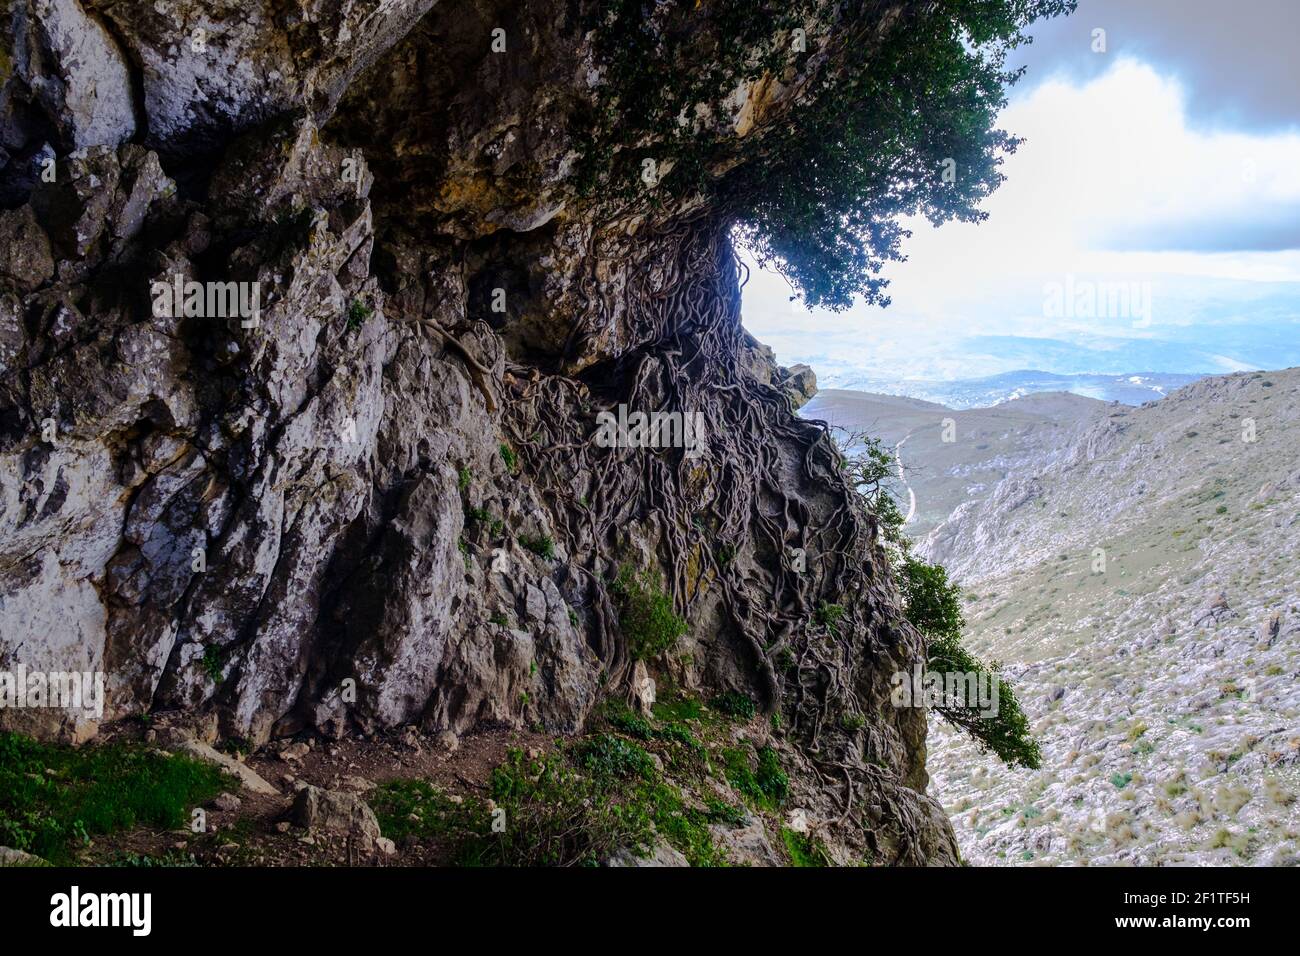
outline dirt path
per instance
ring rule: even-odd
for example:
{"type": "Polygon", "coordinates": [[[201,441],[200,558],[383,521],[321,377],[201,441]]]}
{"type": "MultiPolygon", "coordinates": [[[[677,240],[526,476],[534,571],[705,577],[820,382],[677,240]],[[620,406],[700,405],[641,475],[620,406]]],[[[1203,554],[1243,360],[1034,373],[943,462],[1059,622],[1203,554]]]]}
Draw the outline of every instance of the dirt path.
{"type": "Polygon", "coordinates": [[[916,512],[916,496],[914,491],[906,481],[905,472],[901,456],[901,448],[913,432],[908,432],[896,445],[894,451],[896,461],[898,465],[898,477],[908,492],[909,504],[907,513],[903,523],[905,525],[912,521],[916,512]]]}

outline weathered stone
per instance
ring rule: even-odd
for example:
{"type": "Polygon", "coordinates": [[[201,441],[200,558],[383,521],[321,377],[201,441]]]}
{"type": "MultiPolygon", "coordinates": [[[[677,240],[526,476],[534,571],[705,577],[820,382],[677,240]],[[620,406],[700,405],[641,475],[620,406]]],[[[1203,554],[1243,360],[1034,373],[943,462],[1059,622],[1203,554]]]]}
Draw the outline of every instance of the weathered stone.
{"type": "Polygon", "coordinates": [[[0,846],[0,867],[46,867],[51,865],[41,857],[4,846],[0,846]]]}
{"type": "Polygon", "coordinates": [[[761,819],[751,815],[746,823],[739,827],[729,827],[723,824],[714,824],[709,828],[715,843],[726,855],[731,862],[741,865],[760,866],[783,866],[783,861],[773,848],[768,838],[761,819]]]}
{"type": "Polygon", "coordinates": [[[205,744],[193,739],[182,739],[175,744],[176,749],[198,759],[212,764],[237,778],[243,788],[255,793],[266,795],[278,795],[279,791],[247,765],[205,744]]]}
{"type": "Polygon", "coordinates": [[[382,838],[379,825],[372,810],[359,796],[349,793],[327,790],[306,784],[299,790],[290,811],[293,823],[309,831],[321,831],[344,836],[359,853],[368,854],[378,849],[377,842],[382,838]]]}
{"type": "Polygon", "coordinates": [[[607,860],[605,865],[611,867],[688,867],[689,863],[683,854],[667,843],[658,842],[648,854],[642,856],[627,848],[620,849],[607,860]]]}

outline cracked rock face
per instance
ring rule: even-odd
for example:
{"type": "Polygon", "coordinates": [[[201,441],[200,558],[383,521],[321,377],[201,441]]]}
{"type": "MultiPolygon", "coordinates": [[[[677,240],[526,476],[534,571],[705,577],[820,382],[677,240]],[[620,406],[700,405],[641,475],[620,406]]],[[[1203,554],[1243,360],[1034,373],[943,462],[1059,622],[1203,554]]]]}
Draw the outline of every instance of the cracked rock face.
{"type": "MultiPolygon", "coordinates": [[[[307,729],[331,736],[413,724],[457,734],[490,724],[577,733],[601,698],[636,679],[642,696],[664,678],[699,691],[739,687],[760,696],[751,636],[732,635],[714,570],[679,583],[692,612],[680,654],[631,670],[602,640],[612,614],[608,582],[622,554],[650,563],[692,516],[651,509],[618,524],[617,552],[582,524],[587,503],[577,475],[566,488],[536,479],[519,466],[522,397],[550,377],[589,375],[546,400],[576,423],[600,401],[617,404],[624,361],[661,335],[632,304],[679,276],[678,247],[643,213],[597,220],[573,183],[575,113],[592,97],[591,51],[577,23],[557,5],[478,2],[456,11],[430,0],[158,0],[11,0],[0,72],[0,669],[103,672],[107,690],[102,714],[54,708],[0,711],[0,727],[86,740],[102,721],[163,709],[216,718],[222,734],[257,742],[307,729]],[[521,55],[494,58],[483,34],[502,22],[521,55]]],[[[924,789],[924,714],[889,707],[887,678],[920,650],[872,556],[862,602],[876,616],[862,646],[887,645],[877,666],[855,665],[855,689],[869,718],[852,758],[872,761],[878,861],[954,862],[952,833],[924,789]]],[[[790,409],[816,389],[811,369],[782,370],[757,346],[732,358],[790,409]]],[[[707,497],[725,483],[725,461],[705,460],[681,472],[684,487],[707,497]]],[[[791,439],[759,437],[793,483],[803,482],[805,448],[791,439]]],[[[751,135],[779,92],[765,84],[762,108],[739,95],[737,135],[751,135]]],[[[736,559],[744,570],[773,564],[778,556],[755,552],[736,559]]],[[[834,496],[809,485],[814,507],[830,511],[834,496]]],[[[752,417],[709,427],[755,429],[752,417]]],[[[575,423],[565,442],[590,439],[575,423]]],[[[640,469],[634,456],[607,467],[640,469]]]]}

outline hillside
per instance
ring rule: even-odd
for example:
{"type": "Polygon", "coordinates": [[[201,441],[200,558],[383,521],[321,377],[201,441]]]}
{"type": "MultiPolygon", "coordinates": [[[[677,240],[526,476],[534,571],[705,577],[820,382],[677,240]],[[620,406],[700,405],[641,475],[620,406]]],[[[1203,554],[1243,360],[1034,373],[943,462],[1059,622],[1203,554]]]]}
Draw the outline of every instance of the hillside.
{"type": "Polygon", "coordinates": [[[987,495],[965,502],[921,541],[921,554],[945,564],[968,590],[969,644],[981,654],[1001,660],[1020,690],[1044,750],[1042,771],[1010,771],[933,723],[930,763],[937,791],[953,819],[965,857],[976,863],[1295,863],[1300,825],[1300,724],[1300,369],[1204,379],[1142,408],[1105,407],[1024,453],[987,495]]]}
{"type": "Polygon", "coordinates": [[[909,488],[915,496],[915,514],[905,527],[909,535],[919,538],[934,528],[959,507],[985,498],[1006,476],[1017,473],[1060,444],[1063,435],[1071,426],[1102,416],[1111,405],[1077,395],[1054,392],[1036,393],[991,407],[959,410],[912,398],[829,389],[822,391],[800,411],[804,418],[822,419],[847,433],[861,433],[880,438],[896,450],[905,472],[900,498],[906,512],[909,502],[909,488]]]}

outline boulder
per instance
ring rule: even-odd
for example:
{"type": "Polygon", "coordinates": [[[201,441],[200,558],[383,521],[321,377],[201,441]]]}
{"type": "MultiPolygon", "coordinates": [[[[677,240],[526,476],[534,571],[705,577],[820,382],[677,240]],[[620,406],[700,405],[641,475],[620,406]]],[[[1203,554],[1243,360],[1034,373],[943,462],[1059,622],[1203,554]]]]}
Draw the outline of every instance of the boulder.
{"type": "Polygon", "coordinates": [[[378,821],[370,807],[357,794],[328,790],[305,783],[298,791],[290,811],[290,818],[293,823],[311,832],[318,831],[344,836],[356,850],[364,854],[369,854],[378,850],[381,833],[378,821]]]}

